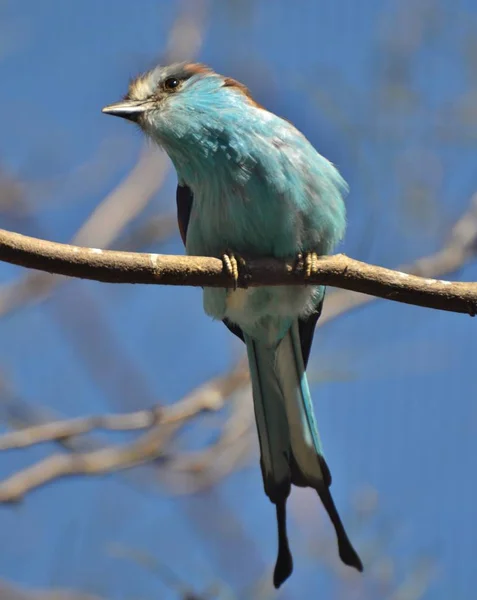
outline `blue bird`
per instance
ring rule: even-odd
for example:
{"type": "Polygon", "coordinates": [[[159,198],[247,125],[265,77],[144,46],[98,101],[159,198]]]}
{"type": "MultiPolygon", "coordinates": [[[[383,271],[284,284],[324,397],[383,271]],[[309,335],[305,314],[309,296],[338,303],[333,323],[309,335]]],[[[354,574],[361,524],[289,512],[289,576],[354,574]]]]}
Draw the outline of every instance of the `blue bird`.
{"type": "MultiPolygon", "coordinates": [[[[309,273],[316,269],[316,255],[330,254],[345,233],[346,219],[343,197],[347,190],[346,184],[334,166],[317,152],[305,137],[289,122],[273,114],[254,101],[245,86],[200,64],[184,63],[157,67],[133,80],[123,101],[104,107],[103,112],[131,120],[169,154],[178,175],[177,202],[179,227],[188,255],[223,257],[225,267],[237,281],[243,258],[272,257],[284,259],[303,257],[309,273]]],[[[330,492],[331,477],[316,424],[305,370],[308,362],[316,323],[320,315],[325,291],[323,286],[309,285],[222,289],[204,288],[204,310],[212,317],[223,321],[230,330],[245,342],[249,362],[265,492],[276,508],[278,532],[278,555],[274,573],[274,584],[277,588],[291,575],[293,564],[286,531],[286,503],[292,484],[316,489],[336,531],[339,554],[344,563],[362,571],[362,562],[348,539],[330,492]]]]}

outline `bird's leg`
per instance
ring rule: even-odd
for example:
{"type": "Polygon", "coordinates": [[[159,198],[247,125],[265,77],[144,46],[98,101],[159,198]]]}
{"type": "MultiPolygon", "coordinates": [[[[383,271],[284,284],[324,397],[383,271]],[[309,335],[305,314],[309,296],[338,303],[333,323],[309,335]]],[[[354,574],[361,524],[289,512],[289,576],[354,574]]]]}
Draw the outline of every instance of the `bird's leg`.
{"type": "Polygon", "coordinates": [[[319,269],[319,258],[316,252],[306,252],[304,253],[299,253],[297,257],[297,261],[296,268],[298,272],[304,271],[305,275],[305,279],[309,279],[313,275],[317,274],[319,269]]]}
{"type": "MultiPolygon", "coordinates": [[[[239,255],[229,250],[228,250],[221,256],[224,268],[233,281],[233,290],[236,291],[239,280],[239,271],[246,268],[246,263],[244,259],[239,255]]],[[[246,276],[242,279],[246,280],[246,276]]]]}

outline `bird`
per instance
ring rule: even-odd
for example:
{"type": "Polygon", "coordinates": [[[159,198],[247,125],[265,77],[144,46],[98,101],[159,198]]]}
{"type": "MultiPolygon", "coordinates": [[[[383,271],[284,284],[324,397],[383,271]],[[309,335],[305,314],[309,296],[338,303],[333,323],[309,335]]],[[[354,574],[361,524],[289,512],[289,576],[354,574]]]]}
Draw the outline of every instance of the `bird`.
{"type": "Polygon", "coordinates": [[[227,288],[203,288],[204,311],[214,319],[223,321],[229,330],[245,343],[251,376],[253,401],[260,451],[260,463],[265,493],[275,506],[278,538],[278,551],[273,577],[274,587],[279,588],[293,572],[293,561],[287,534],[286,504],[293,485],[313,488],[317,493],[335,529],[339,554],[342,562],[362,572],[363,565],[345,530],[330,491],[331,477],[316,423],[306,372],[316,324],[321,314],[325,292],[324,286],[310,284],[248,287],[238,284],[246,279],[247,261],[257,258],[292,259],[308,278],[318,270],[318,256],[331,253],[344,236],[346,225],[345,197],[349,188],[334,165],[321,155],[291,122],[274,114],[254,100],[248,88],[233,78],[220,75],[204,64],[188,62],[156,67],[133,78],[122,100],[104,107],[102,113],[124,118],[137,124],[146,136],[166,151],[174,165],[178,180],[176,198],[179,229],[187,254],[221,258],[231,283],[227,288]]]}

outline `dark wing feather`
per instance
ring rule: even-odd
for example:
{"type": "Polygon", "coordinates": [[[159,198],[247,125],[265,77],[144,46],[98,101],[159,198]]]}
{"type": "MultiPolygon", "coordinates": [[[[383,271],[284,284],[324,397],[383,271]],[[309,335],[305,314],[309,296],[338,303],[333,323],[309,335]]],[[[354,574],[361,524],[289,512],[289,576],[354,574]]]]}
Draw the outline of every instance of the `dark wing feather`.
{"type": "Polygon", "coordinates": [[[178,223],[181,236],[184,246],[186,243],[186,237],[193,201],[193,194],[191,190],[188,186],[184,186],[178,185],[176,193],[177,215],[178,223]]]}
{"type": "Polygon", "coordinates": [[[326,287],[324,289],[323,297],[313,313],[304,319],[299,319],[299,327],[300,341],[304,365],[306,370],[311,350],[315,330],[317,322],[321,314],[322,310],[326,287]]]}
{"type": "MultiPolygon", "coordinates": [[[[317,322],[321,314],[323,305],[323,298],[312,314],[303,319],[299,319],[299,329],[301,348],[305,369],[307,368],[315,330],[317,322]]],[[[224,319],[223,322],[232,333],[244,341],[243,333],[238,325],[231,323],[228,319],[224,319]]]]}
{"type": "MultiPolygon", "coordinates": [[[[193,192],[187,185],[178,185],[176,194],[177,214],[178,223],[180,232],[184,245],[186,244],[186,237],[193,201],[193,192]]],[[[231,322],[227,319],[224,319],[224,323],[231,332],[243,341],[244,341],[243,333],[239,327],[231,322]]]]}
{"type": "MultiPolygon", "coordinates": [[[[180,233],[185,246],[187,232],[193,201],[193,194],[191,189],[185,185],[178,185],[176,194],[177,212],[177,216],[180,233]]],[[[314,312],[305,319],[299,319],[299,328],[302,352],[305,369],[308,362],[313,340],[314,331],[322,310],[323,299],[314,312]]],[[[244,342],[243,334],[240,327],[226,319],[222,321],[230,331],[244,342]]]]}

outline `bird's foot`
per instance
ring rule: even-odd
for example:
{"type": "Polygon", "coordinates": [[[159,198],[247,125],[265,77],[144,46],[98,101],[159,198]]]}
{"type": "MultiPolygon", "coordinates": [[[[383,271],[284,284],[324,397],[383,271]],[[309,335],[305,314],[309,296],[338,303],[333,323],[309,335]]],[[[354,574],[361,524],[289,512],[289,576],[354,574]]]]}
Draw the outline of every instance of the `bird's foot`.
{"type": "Polygon", "coordinates": [[[297,259],[297,271],[304,271],[305,279],[309,279],[313,275],[317,274],[319,269],[319,259],[318,255],[314,252],[307,252],[298,254],[297,259]]]}
{"type": "MultiPolygon", "coordinates": [[[[235,291],[239,282],[239,277],[242,273],[242,272],[246,267],[246,263],[244,259],[239,255],[231,251],[228,251],[222,255],[222,260],[224,268],[228,275],[232,278],[233,282],[233,290],[235,291]]],[[[246,277],[243,277],[244,281],[246,281],[246,277]]]]}

